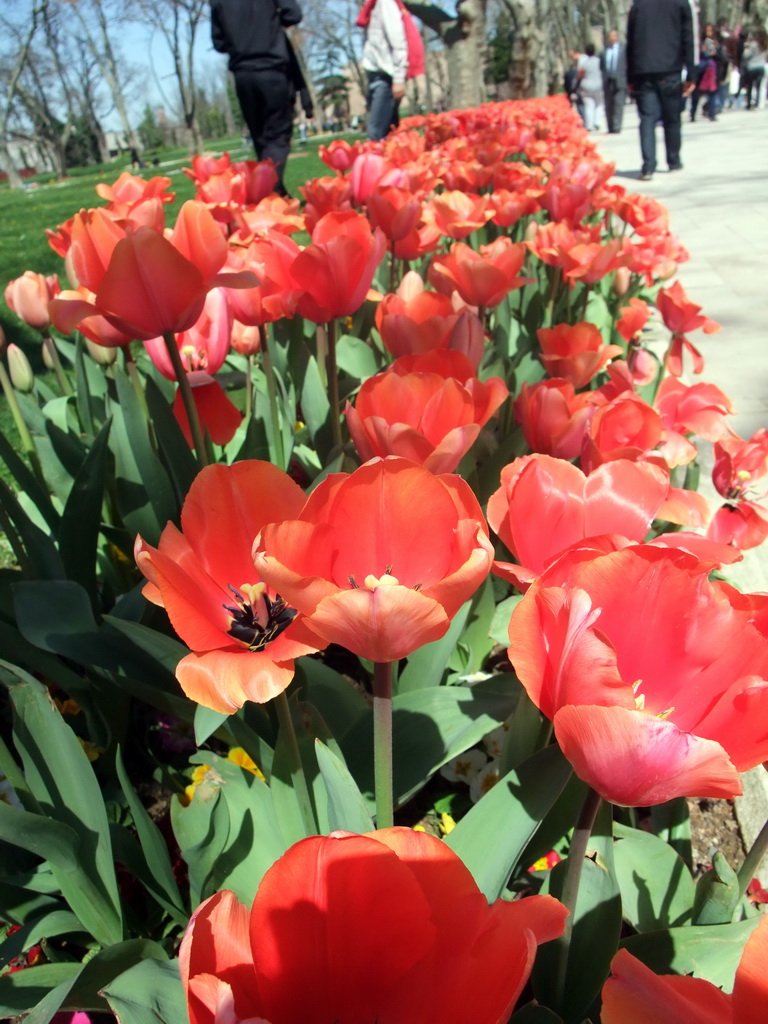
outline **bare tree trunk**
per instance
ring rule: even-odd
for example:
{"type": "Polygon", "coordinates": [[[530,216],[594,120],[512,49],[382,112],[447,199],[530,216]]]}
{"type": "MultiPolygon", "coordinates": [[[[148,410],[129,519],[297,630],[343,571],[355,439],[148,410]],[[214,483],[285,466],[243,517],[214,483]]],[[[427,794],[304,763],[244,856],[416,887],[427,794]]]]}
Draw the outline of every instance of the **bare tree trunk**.
{"type": "Polygon", "coordinates": [[[505,9],[509,12],[512,20],[514,33],[509,74],[511,97],[517,99],[545,94],[548,88],[546,63],[542,58],[544,54],[544,34],[538,23],[538,12],[535,0],[503,0],[505,9]]]}
{"type": "Polygon", "coordinates": [[[452,17],[434,5],[406,0],[408,10],[436,32],[445,45],[449,79],[450,103],[455,108],[469,108],[485,102],[484,72],[486,45],[486,12],[487,0],[458,0],[456,17],[452,17]]]}
{"type": "Polygon", "coordinates": [[[18,88],[20,77],[28,58],[32,39],[38,27],[40,18],[47,10],[48,0],[44,0],[33,8],[31,21],[26,34],[20,42],[16,59],[12,67],[6,91],[6,101],[5,106],[0,112],[0,163],[8,178],[9,186],[13,189],[19,189],[23,187],[23,181],[13,162],[8,145],[7,135],[9,118],[18,88]]]}
{"type": "Polygon", "coordinates": [[[141,146],[138,135],[131,125],[121,82],[118,62],[109,33],[108,21],[102,0],[91,0],[99,32],[99,41],[95,39],[82,10],[82,0],[70,1],[66,6],[74,11],[83,32],[83,40],[97,64],[109,90],[129,146],[139,150],[141,146]]]}

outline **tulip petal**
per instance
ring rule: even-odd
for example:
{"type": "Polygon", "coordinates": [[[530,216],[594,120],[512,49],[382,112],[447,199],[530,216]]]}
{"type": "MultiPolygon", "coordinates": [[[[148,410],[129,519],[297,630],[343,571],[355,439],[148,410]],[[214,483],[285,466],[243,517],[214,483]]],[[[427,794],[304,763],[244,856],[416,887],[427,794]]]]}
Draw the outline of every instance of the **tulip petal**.
{"type": "Polygon", "coordinates": [[[626,950],[619,950],[611,962],[612,977],[608,979],[603,987],[601,1017],[602,1024],[693,1024],[725,1024],[730,1021],[745,1022],[745,1018],[737,1017],[731,1004],[731,997],[706,980],[690,977],[658,976],[626,950]]]}
{"type": "Polygon", "coordinates": [[[176,667],[176,676],[186,696],[203,706],[224,714],[231,714],[243,706],[246,701],[265,703],[285,690],[294,677],[294,660],[278,661],[271,655],[277,641],[273,641],[263,652],[252,652],[240,647],[227,648],[198,654],[191,653],[183,658],[176,667]]]}
{"type": "MultiPolygon", "coordinates": [[[[319,1024],[372,1021],[372,1012],[388,1001],[391,992],[416,965],[431,953],[435,937],[429,906],[412,871],[382,844],[366,837],[346,835],[332,838],[314,837],[295,844],[264,876],[253,904],[250,923],[251,944],[262,1002],[255,1005],[269,1020],[281,1024],[304,1021],[319,1024]]],[[[420,1005],[400,1007],[402,1024],[418,1024],[423,1018],[420,1005]]],[[[381,1024],[392,1024],[380,1015],[381,1024]]]]}
{"type": "MultiPolygon", "coordinates": [[[[259,1009],[258,989],[253,968],[249,937],[249,912],[230,891],[222,891],[207,899],[193,914],[183,939],[179,953],[179,965],[182,981],[186,989],[195,977],[201,975],[213,975],[220,982],[229,986],[234,993],[240,1018],[252,1017],[259,1009]]],[[[188,1003],[191,1024],[215,1024],[215,1017],[209,1006],[210,993],[203,991],[197,995],[189,988],[188,1003]]]]}
{"type": "Polygon", "coordinates": [[[765,968],[768,963],[768,919],[764,916],[747,941],[735,977],[732,1000],[733,1021],[739,1024],[765,1024],[766,1012],[768,1005],[768,975],[765,968]]]}
{"type": "Polygon", "coordinates": [[[558,742],[577,775],[610,802],[625,806],[649,806],[681,796],[732,798],[742,792],[738,773],[719,743],[683,732],[672,722],[642,712],[616,707],[582,706],[569,705],[559,709],[554,717],[555,732],[558,742]]]}
{"type": "Polygon", "coordinates": [[[247,459],[229,466],[215,465],[207,467],[198,474],[189,491],[182,510],[181,529],[208,572],[236,587],[258,581],[251,553],[254,539],[267,523],[296,518],[306,500],[303,491],[288,475],[268,462],[247,459]]]}
{"type": "Polygon", "coordinates": [[[354,653],[374,661],[391,662],[407,656],[420,647],[443,636],[449,627],[450,620],[443,606],[435,600],[407,587],[399,585],[383,585],[371,590],[365,587],[335,593],[321,600],[307,624],[329,643],[338,643],[354,653]]]}

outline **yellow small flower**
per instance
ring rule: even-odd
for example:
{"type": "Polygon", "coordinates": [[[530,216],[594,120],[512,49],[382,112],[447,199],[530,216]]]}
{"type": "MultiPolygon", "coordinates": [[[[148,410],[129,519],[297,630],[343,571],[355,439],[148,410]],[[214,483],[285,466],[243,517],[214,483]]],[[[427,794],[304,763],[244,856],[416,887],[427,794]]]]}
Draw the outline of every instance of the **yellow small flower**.
{"type": "Polygon", "coordinates": [[[228,760],[256,776],[262,781],[266,781],[265,776],[257,765],[245,751],[243,748],[239,747],[231,748],[227,756],[228,760]]]}
{"type": "Polygon", "coordinates": [[[54,702],[60,714],[65,715],[76,715],[80,713],[81,709],[78,703],[74,699],[70,698],[63,700],[54,697],[54,702]]]}
{"type": "Polygon", "coordinates": [[[449,814],[444,812],[440,814],[439,827],[442,835],[447,835],[456,827],[456,823],[453,817],[449,814]]]}
{"type": "Polygon", "coordinates": [[[82,747],[89,761],[93,762],[97,760],[100,754],[104,753],[104,748],[97,746],[91,742],[78,737],[78,740],[82,747]]]}

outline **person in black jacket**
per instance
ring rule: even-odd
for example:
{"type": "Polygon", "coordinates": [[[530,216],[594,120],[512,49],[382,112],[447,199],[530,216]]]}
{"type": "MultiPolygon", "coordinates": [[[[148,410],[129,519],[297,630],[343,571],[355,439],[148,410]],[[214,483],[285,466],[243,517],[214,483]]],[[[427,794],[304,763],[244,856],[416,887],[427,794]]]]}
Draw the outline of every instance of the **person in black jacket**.
{"type": "Polygon", "coordinates": [[[238,100],[259,160],[272,159],[279,179],[274,190],[284,195],[283,174],[291,143],[296,86],[292,70],[289,43],[284,28],[301,22],[302,12],[297,0],[211,0],[212,43],[216,51],[229,54],[229,69],[233,72],[238,100]]]}
{"type": "Polygon", "coordinates": [[[695,87],[695,70],[693,39],[693,18],[690,0],[633,0],[627,23],[627,70],[629,88],[635,93],[640,117],[640,139],[642,158],[641,180],[650,180],[656,168],[656,149],[655,126],[660,118],[663,123],[667,163],[670,171],[681,170],[681,118],[682,98],[691,94],[695,87]],[[682,82],[683,67],[686,72],[686,83],[682,82]]]}

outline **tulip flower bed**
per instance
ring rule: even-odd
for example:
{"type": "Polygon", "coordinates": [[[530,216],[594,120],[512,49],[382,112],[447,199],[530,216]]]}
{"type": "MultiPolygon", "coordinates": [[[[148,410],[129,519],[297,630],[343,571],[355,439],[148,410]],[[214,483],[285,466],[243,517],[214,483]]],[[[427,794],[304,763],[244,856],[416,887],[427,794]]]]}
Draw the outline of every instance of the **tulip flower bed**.
{"type": "Polygon", "coordinates": [[[765,829],[738,871],[717,853],[709,871],[693,875],[687,798],[738,796],[741,773],[768,759],[768,594],[743,594],[725,581],[729,567],[768,536],[760,479],[768,475],[768,431],[743,440],[729,427],[730,399],[707,377],[691,334],[719,329],[686,296],[676,272],[687,257],[660,203],[617,186],[565,100],[555,97],[411,119],[380,144],[335,142],[320,152],[331,173],[303,185],[301,201],[274,196],[272,165],[198,157],[189,172],[198,193],[166,227],[169,179],[123,176],[99,193],[109,201],[48,232],[69,284],[29,272],[7,285],[6,304],[39,334],[57,387],[35,380],[21,351],[9,345],[0,378],[22,440],[20,454],[0,434],[0,453],[16,486],[0,485],[0,509],[14,564],[2,573],[0,680],[9,698],[0,741],[1,1013],[44,1024],[63,1012],[116,1015],[123,1024],[552,1024],[719,1020],[758,1024],[768,1013],[766,895],[753,877],[768,840],[765,829]],[[696,490],[700,438],[715,445],[714,484],[724,503],[712,513],[696,490]]]}

